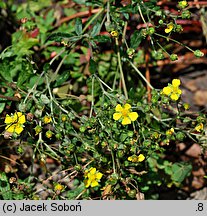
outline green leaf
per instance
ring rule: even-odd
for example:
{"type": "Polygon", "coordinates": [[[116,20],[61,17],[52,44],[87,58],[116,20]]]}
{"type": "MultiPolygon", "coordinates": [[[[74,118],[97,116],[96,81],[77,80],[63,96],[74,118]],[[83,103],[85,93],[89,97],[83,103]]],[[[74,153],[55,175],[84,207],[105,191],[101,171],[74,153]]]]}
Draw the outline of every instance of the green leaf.
{"type": "Polygon", "coordinates": [[[43,93],[40,97],[41,101],[45,104],[46,104],[50,103],[50,99],[44,94],[43,93]]]}
{"type": "Polygon", "coordinates": [[[5,200],[11,200],[12,198],[12,192],[10,188],[10,183],[9,185],[8,179],[5,173],[3,172],[1,172],[0,175],[0,194],[3,198],[5,200]]]}
{"type": "Polygon", "coordinates": [[[174,163],[172,166],[172,170],[173,174],[172,174],[171,178],[173,181],[181,183],[184,179],[188,176],[192,169],[192,165],[191,164],[181,163],[174,163]]]}
{"type": "Polygon", "coordinates": [[[66,81],[67,81],[68,77],[69,79],[70,73],[69,71],[64,71],[62,74],[57,77],[56,82],[54,86],[55,87],[57,87],[61,85],[66,81]]]}
{"type": "Polygon", "coordinates": [[[93,27],[93,28],[91,32],[91,37],[94,37],[100,33],[101,27],[101,25],[98,21],[93,27]]]}
{"type": "Polygon", "coordinates": [[[78,4],[85,4],[86,0],[74,0],[72,1],[78,4]]]}
{"type": "Polygon", "coordinates": [[[58,32],[57,33],[53,33],[49,35],[46,41],[55,41],[59,42],[64,38],[70,38],[74,36],[73,34],[58,32]]]}
{"type": "Polygon", "coordinates": [[[76,34],[80,36],[82,33],[82,20],[79,18],[77,18],[75,22],[75,30],[76,34]]]}
{"type": "Polygon", "coordinates": [[[96,73],[98,66],[97,62],[96,62],[92,59],[90,59],[89,64],[89,70],[92,74],[96,73]]]}
{"type": "Polygon", "coordinates": [[[94,37],[93,40],[97,42],[102,43],[111,42],[111,38],[109,36],[105,35],[98,35],[94,37]]]}
{"type": "Polygon", "coordinates": [[[140,44],[142,40],[143,39],[142,34],[140,30],[138,31],[137,29],[132,35],[130,39],[130,47],[134,49],[136,49],[140,44]]]}
{"type": "Polygon", "coordinates": [[[6,103],[0,101],[0,113],[2,113],[5,107],[6,103]]]}

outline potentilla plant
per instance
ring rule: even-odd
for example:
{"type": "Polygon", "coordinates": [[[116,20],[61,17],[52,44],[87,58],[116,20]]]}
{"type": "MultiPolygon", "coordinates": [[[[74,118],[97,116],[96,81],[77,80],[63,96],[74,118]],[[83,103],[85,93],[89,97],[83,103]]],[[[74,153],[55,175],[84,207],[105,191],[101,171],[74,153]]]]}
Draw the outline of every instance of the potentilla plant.
{"type": "MultiPolygon", "coordinates": [[[[150,60],[155,62],[164,58],[173,61],[180,59],[178,54],[170,52],[166,47],[171,43],[183,46],[197,57],[205,55],[199,50],[194,50],[174,38],[175,35],[183,31],[182,26],[177,24],[176,19],[190,19],[191,14],[187,1],[178,1],[175,14],[169,12],[156,5],[156,1],[122,1],[118,6],[113,0],[105,3],[86,3],[93,7],[99,7],[98,11],[84,25],[80,18],[75,19],[75,26],[68,29],[62,26],[53,32],[51,26],[54,21],[52,11],[46,15],[37,17],[36,13],[31,11],[29,20],[24,22],[18,34],[23,35],[22,39],[15,34],[13,38],[12,50],[18,49],[19,41],[28,49],[32,48],[31,44],[35,45],[34,50],[30,50],[31,57],[37,47],[37,39],[43,44],[39,50],[46,58],[51,50],[53,54],[50,60],[39,67],[32,61],[23,61],[27,76],[19,78],[8,72],[5,83],[11,82],[15,83],[20,95],[18,100],[16,99],[14,111],[5,115],[2,122],[2,138],[18,142],[17,154],[22,155],[27,151],[26,145],[33,150],[30,178],[26,180],[28,184],[34,181],[42,181],[37,177],[33,178],[34,163],[38,163],[41,169],[45,171],[45,178],[54,182],[44,186],[49,198],[58,199],[145,199],[153,199],[159,187],[181,187],[185,178],[190,175],[192,168],[191,164],[178,161],[173,163],[167,159],[165,151],[178,142],[184,142],[190,139],[201,144],[206,148],[206,116],[201,113],[197,116],[187,113],[190,105],[182,102],[182,82],[177,78],[172,80],[163,89],[155,89],[150,82],[149,78],[145,77],[138,68],[138,64],[148,64],[150,60]],[[66,176],[58,180],[53,180],[53,176],[47,168],[47,162],[49,158],[59,162],[61,168],[60,173],[66,172],[66,176]],[[32,28],[39,29],[36,40],[30,40],[28,31],[32,28]],[[138,14],[138,23],[143,23],[137,30],[132,29],[131,22],[138,14]],[[70,184],[64,185],[64,180],[67,176],[70,184]],[[103,45],[110,48],[110,52],[105,52],[103,45]],[[148,55],[148,60],[142,57],[148,55]],[[104,51],[97,54],[99,49],[104,51]],[[44,22],[44,17],[49,22],[44,22]],[[133,78],[136,71],[137,77],[133,78]]],[[[15,59],[13,64],[20,63],[26,54],[12,56],[12,52],[8,49],[0,55],[1,60],[5,66],[10,58],[15,59]]],[[[5,173],[3,173],[5,184],[10,193],[1,197],[13,199],[17,195],[17,183],[11,187],[5,173]]],[[[27,196],[31,199],[42,199],[33,189],[29,188],[30,196],[26,195],[26,191],[21,191],[21,197],[27,196]]],[[[8,94],[14,93],[12,88],[8,87],[8,94]]],[[[6,188],[0,187],[1,193],[6,188]]]]}

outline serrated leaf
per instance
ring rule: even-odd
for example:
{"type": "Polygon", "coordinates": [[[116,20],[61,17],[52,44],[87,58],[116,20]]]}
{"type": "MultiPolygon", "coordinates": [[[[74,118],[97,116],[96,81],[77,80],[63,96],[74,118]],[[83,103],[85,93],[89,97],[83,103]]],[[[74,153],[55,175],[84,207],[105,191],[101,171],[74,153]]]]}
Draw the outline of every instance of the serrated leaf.
{"type": "Polygon", "coordinates": [[[140,30],[138,31],[137,29],[132,35],[130,39],[130,47],[134,49],[135,49],[139,46],[142,41],[143,38],[140,30]]]}
{"type": "Polygon", "coordinates": [[[81,35],[82,33],[82,20],[79,18],[77,18],[75,22],[75,31],[77,35],[81,35]]]}

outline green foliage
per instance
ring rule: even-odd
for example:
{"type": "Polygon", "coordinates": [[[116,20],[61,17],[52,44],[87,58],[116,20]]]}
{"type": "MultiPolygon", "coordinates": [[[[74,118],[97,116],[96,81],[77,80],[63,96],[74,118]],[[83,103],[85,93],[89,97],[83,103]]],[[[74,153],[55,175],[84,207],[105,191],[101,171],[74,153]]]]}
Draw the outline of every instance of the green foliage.
{"type": "MultiPolygon", "coordinates": [[[[151,62],[154,66],[161,59],[168,59],[175,61],[179,58],[177,54],[170,53],[173,47],[168,43],[176,43],[193,52],[196,57],[202,57],[203,53],[199,50],[193,50],[170,36],[181,31],[183,27],[176,24],[177,16],[168,12],[156,5],[157,1],[134,1],[126,5],[105,3],[101,1],[73,1],[77,8],[85,9],[85,6],[99,7],[99,11],[92,15],[86,22],[79,17],[61,25],[58,8],[64,8],[63,12],[70,15],[75,10],[62,7],[63,2],[56,3],[52,7],[46,8],[53,3],[48,0],[47,4],[39,0],[37,6],[34,2],[22,4],[18,7],[14,5],[13,10],[18,18],[28,18],[12,35],[12,44],[0,54],[0,76],[2,80],[0,94],[4,95],[0,102],[0,112],[6,117],[1,119],[2,132],[2,138],[14,141],[18,147],[17,154],[22,155],[29,149],[32,154],[31,159],[32,167],[36,162],[47,174],[47,159],[51,158],[59,163],[62,171],[67,172],[71,187],[65,186],[63,191],[54,190],[55,183],[45,185],[48,199],[114,199],[135,199],[143,192],[148,199],[159,198],[154,188],[163,188],[173,186],[180,187],[191,173],[192,165],[181,161],[171,162],[168,157],[166,151],[177,142],[191,140],[204,143],[205,131],[206,115],[201,115],[195,119],[185,111],[185,107],[180,97],[173,101],[170,96],[173,92],[167,93],[163,90],[154,89],[153,87],[138,68],[139,65],[151,62]],[[27,121],[22,125],[19,118],[13,122],[5,113],[9,114],[21,111],[27,121]],[[93,187],[93,178],[87,177],[87,171],[91,168],[96,168],[97,172],[92,174],[99,180],[97,185],[93,187]],[[8,128],[15,125],[24,128],[20,135],[8,131],[8,128]],[[131,24],[134,15],[142,25],[137,31],[131,24]],[[146,84],[151,90],[151,101],[147,95],[146,84]],[[172,19],[172,29],[167,28],[172,19]],[[126,104],[131,105],[129,109],[124,108],[126,104]],[[98,173],[103,174],[101,178],[97,178],[98,173]],[[123,124],[126,117],[129,123],[123,124]],[[145,63],[147,54],[149,61],[145,63]],[[86,179],[90,184],[87,188],[86,179]]],[[[19,179],[15,185],[8,180],[8,175],[2,171],[0,181],[0,198],[5,199],[34,199],[39,198],[35,193],[33,186],[40,179],[32,178],[19,179]],[[24,186],[24,190],[18,191],[18,185],[24,186]]],[[[181,17],[189,18],[189,12],[177,10],[181,17]]],[[[170,91],[177,91],[174,86],[170,91]]],[[[32,171],[29,175],[33,177],[32,171]]]]}

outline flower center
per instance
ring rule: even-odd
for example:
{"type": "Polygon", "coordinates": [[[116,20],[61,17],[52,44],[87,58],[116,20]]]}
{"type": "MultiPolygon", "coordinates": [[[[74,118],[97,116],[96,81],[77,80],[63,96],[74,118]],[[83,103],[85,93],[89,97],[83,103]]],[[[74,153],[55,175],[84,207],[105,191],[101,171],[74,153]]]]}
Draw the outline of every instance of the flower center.
{"type": "Polygon", "coordinates": [[[127,117],[129,112],[129,110],[127,109],[123,109],[122,111],[122,115],[123,117],[127,117]]]}

